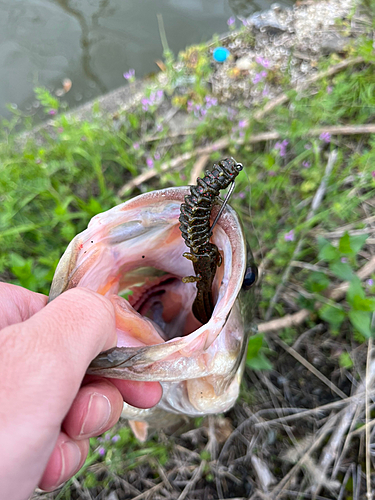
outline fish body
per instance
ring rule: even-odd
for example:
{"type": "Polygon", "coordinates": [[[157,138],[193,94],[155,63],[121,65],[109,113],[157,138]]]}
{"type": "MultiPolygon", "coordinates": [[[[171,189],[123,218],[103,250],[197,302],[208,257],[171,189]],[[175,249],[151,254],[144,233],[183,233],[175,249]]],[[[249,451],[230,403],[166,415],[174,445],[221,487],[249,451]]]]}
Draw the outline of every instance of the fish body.
{"type": "MultiPolygon", "coordinates": [[[[155,408],[143,410],[124,404],[123,416],[132,420],[147,420],[163,411],[191,416],[197,416],[226,411],[234,404],[238,396],[250,328],[245,324],[244,313],[248,316],[250,296],[241,290],[247,267],[247,250],[241,225],[234,210],[227,206],[214,229],[211,240],[219,250],[222,262],[215,275],[212,288],[214,308],[211,318],[204,325],[198,321],[191,310],[197,293],[195,283],[184,283],[181,279],[193,273],[193,263],[183,257],[186,247],[179,228],[180,207],[189,192],[187,186],[160,190],[140,195],[93,218],[86,229],[72,240],[58,264],[50,291],[49,301],[72,287],[83,286],[108,297],[115,307],[118,346],[101,354],[90,365],[88,373],[105,377],[144,381],[159,381],[164,389],[162,399],[155,408]],[[248,295],[245,304],[239,301],[242,292],[248,295]]],[[[214,218],[220,206],[216,203],[210,216],[214,218]]]]}

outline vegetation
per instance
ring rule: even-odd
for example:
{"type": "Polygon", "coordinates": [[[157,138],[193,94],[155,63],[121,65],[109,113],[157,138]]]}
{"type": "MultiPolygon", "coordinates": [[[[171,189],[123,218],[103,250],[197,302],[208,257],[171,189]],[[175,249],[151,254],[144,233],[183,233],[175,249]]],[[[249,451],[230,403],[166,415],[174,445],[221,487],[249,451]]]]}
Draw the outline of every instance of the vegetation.
{"type": "MultiPolygon", "coordinates": [[[[218,138],[228,138],[225,148],[211,148],[209,163],[231,154],[244,164],[231,203],[242,218],[252,248],[263,274],[255,316],[261,333],[251,338],[241,404],[225,418],[210,419],[176,439],[159,434],[141,447],[126,427],[92,441],[92,452],[79,477],[50,498],[82,498],[80,488],[91,491],[94,499],[104,487],[123,488],[131,499],[160,481],[165,488],[176,474],[190,478],[196,469],[201,492],[228,498],[229,492],[245,498],[262,487],[289,498],[287,491],[307,491],[309,499],[323,490],[325,498],[351,498],[374,486],[374,477],[361,477],[368,460],[375,461],[363,450],[365,397],[358,403],[345,430],[342,426],[342,398],[366,386],[365,372],[374,332],[375,288],[374,240],[375,134],[357,134],[354,126],[375,124],[375,58],[372,35],[364,35],[347,48],[343,58],[362,57],[361,61],[316,81],[299,93],[276,68],[266,71],[264,61],[259,61],[258,85],[282,81],[288,104],[275,107],[260,119],[240,101],[222,105],[207,84],[214,70],[208,46],[190,47],[175,60],[168,54],[162,85],[158,80],[150,81],[141,101],[125,112],[106,117],[95,104],[90,118],[81,122],[72,115],[58,114],[60,103],[43,88],[35,91],[47,114],[54,115],[53,125],[32,133],[32,125],[19,114],[2,125],[0,149],[0,271],[2,279],[47,294],[57,262],[72,237],[85,228],[91,217],[143,191],[187,184],[201,147],[213,144],[218,138]],[[281,413],[281,407],[310,408],[333,403],[330,426],[323,410],[309,414],[311,420],[294,420],[293,430],[286,423],[293,415],[292,409],[281,413]],[[343,428],[335,464],[324,462],[321,446],[332,449],[332,427],[343,428]],[[120,189],[143,171],[159,173],[119,197],[120,189]],[[170,110],[185,117],[186,131],[177,136],[169,127],[170,110]],[[171,170],[163,167],[186,152],[191,158],[171,170]],[[267,321],[292,317],[296,318],[273,329],[267,321]],[[272,474],[268,484],[261,476],[259,460],[272,474]],[[274,132],[275,139],[251,141],[262,132],[274,132]],[[284,483],[294,462],[296,484],[284,483]],[[213,430],[220,455],[216,454],[207,428],[213,430]],[[297,349],[308,364],[296,366],[295,356],[297,349]],[[300,310],[308,311],[301,322],[296,319],[300,310]],[[173,450],[170,444],[179,439],[180,450],[173,450]],[[18,134],[20,123],[29,133],[18,134]],[[329,127],[342,126],[340,134],[329,127]],[[237,437],[242,432],[246,445],[237,437]],[[264,423],[272,417],[274,426],[264,423]],[[237,457],[237,466],[228,466],[237,457]],[[304,454],[310,448],[309,462],[304,454]],[[308,442],[315,433],[320,437],[308,442]]],[[[320,59],[317,70],[324,72],[342,60],[336,54],[320,59]]],[[[265,94],[255,113],[271,102],[265,94]]],[[[246,29],[232,36],[250,37],[246,29]]],[[[182,492],[189,481],[176,483],[182,492]]],[[[232,71],[227,78],[242,78],[232,71]]]]}

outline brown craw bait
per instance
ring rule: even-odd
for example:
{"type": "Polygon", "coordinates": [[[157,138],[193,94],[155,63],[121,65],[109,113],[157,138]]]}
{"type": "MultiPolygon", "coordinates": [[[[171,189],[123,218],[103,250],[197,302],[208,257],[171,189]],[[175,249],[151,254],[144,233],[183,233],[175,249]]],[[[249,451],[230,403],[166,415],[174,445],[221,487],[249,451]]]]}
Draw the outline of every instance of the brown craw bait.
{"type": "Polygon", "coordinates": [[[192,261],[196,275],[183,278],[183,283],[196,282],[197,288],[197,294],[193,306],[194,316],[203,324],[208,322],[212,314],[214,308],[212,292],[212,285],[217,267],[221,265],[221,257],[216,245],[210,242],[212,232],[234,189],[234,180],[243,168],[242,164],[238,163],[232,158],[226,158],[213,166],[212,171],[206,171],[204,178],[198,178],[196,186],[190,186],[190,195],[185,196],[185,202],[181,205],[180,226],[181,234],[191,252],[185,252],[183,256],[192,261]],[[212,208],[221,191],[231,185],[230,189],[212,225],[210,227],[210,219],[212,208]]]}

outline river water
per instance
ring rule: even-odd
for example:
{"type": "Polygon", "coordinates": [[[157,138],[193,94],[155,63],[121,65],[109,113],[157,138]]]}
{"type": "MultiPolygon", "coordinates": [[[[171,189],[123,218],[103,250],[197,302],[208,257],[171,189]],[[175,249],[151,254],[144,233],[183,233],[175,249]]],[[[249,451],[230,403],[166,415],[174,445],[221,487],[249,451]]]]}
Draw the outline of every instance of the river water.
{"type": "MultiPolygon", "coordinates": [[[[28,114],[38,113],[38,105],[33,93],[33,87],[44,85],[53,93],[58,93],[64,79],[70,79],[73,87],[63,98],[71,108],[127,83],[122,74],[134,67],[136,76],[140,77],[158,70],[155,61],[162,58],[162,49],[157,18],[158,13],[162,15],[169,47],[176,54],[186,46],[208,40],[215,34],[228,31],[227,21],[229,17],[238,15],[245,17],[257,11],[269,8],[273,0],[0,0],[0,116],[6,117],[11,115],[5,104],[28,114]]],[[[278,3],[283,6],[292,4],[292,0],[284,0],[278,3]]]]}

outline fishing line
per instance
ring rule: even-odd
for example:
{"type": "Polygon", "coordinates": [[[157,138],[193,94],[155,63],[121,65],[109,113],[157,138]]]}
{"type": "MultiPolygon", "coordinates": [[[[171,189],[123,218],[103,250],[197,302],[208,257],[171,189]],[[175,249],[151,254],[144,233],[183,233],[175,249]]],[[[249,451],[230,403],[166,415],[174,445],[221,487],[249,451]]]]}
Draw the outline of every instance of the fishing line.
{"type": "MultiPolygon", "coordinates": [[[[246,187],[245,191],[249,192],[249,202],[247,203],[250,220],[250,226],[257,241],[259,250],[260,250],[261,261],[264,261],[265,255],[264,257],[263,251],[261,246],[261,242],[258,234],[259,234],[254,225],[252,214],[252,208],[251,204],[252,194],[252,186],[245,167],[243,170],[248,182],[248,186],[246,187]]],[[[261,278],[259,275],[259,279],[261,278]]]]}

